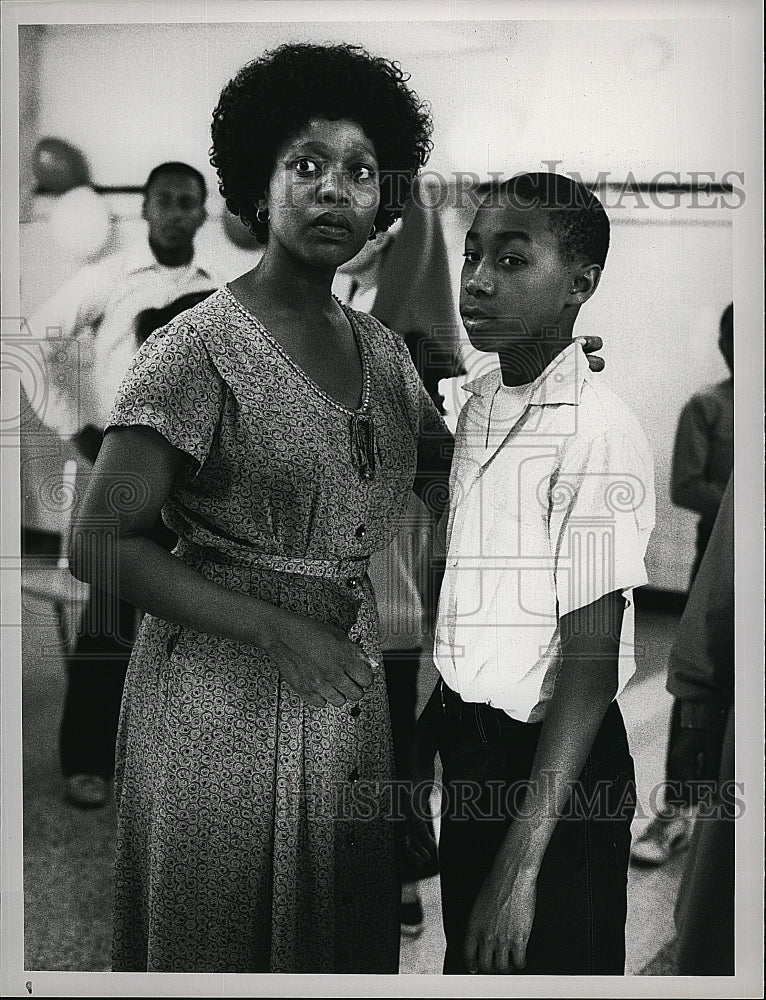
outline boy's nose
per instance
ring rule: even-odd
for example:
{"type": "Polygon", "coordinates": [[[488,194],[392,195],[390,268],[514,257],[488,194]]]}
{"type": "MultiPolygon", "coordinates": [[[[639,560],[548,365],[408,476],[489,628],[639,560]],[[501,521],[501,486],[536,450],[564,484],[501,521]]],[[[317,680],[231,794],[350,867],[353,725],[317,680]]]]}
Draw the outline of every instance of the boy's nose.
{"type": "Polygon", "coordinates": [[[466,280],[465,287],[466,292],[474,297],[480,294],[488,295],[493,293],[493,285],[490,276],[484,271],[477,268],[471,276],[466,280]]]}

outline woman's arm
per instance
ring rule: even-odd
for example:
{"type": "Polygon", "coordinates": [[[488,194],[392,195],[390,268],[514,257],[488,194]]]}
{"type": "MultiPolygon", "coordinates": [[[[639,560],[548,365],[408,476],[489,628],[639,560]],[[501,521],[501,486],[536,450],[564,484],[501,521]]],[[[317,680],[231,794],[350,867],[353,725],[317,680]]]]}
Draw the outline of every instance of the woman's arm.
{"type": "Polygon", "coordinates": [[[321,708],[327,701],[340,707],[347,700],[358,700],[372,680],[370,664],[360,646],[350,641],[341,629],[318,623],[242,593],[228,589],[208,579],[166,551],[147,536],[171,490],[190,458],[149,427],[116,427],[106,434],[82,505],[73,525],[70,548],[70,566],[76,578],[108,591],[158,617],[199,631],[263,648],[292,687],[308,704],[321,708]]]}
{"type": "Polygon", "coordinates": [[[561,617],[561,631],[563,661],[541,730],[521,817],[513,821],[495,859],[494,865],[475,903],[467,929],[464,956],[469,969],[489,973],[508,973],[511,956],[516,967],[525,967],[526,947],[535,913],[537,877],[555,826],[581,773],[606,712],[617,691],[619,639],[624,608],[623,593],[616,591],[585,607],[561,617]]]}

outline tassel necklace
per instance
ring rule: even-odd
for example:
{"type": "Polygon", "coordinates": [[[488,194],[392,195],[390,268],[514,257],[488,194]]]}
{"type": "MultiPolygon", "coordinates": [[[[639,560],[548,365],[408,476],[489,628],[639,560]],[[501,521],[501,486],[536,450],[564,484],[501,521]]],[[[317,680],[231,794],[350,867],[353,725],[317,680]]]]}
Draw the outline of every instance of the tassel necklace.
{"type": "Polygon", "coordinates": [[[356,412],[351,415],[351,454],[353,463],[358,470],[361,478],[368,481],[373,479],[376,471],[376,444],[374,423],[371,415],[356,412]]]}

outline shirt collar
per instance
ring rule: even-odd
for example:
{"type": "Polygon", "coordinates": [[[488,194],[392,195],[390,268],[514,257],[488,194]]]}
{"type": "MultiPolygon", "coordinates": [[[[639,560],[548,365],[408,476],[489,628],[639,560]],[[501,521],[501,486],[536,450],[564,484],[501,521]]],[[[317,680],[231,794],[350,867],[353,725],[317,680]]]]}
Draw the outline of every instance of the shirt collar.
{"type": "MultiPolygon", "coordinates": [[[[576,339],[554,358],[537,379],[526,387],[529,394],[529,405],[569,404],[578,406],[583,385],[589,370],[589,365],[580,340],[576,339]]],[[[497,391],[503,391],[502,375],[499,368],[492,371],[464,385],[464,390],[480,397],[491,396],[497,391]]]]}
{"type": "MultiPolygon", "coordinates": [[[[136,243],[127,249],[125,253],[126,267],[127,272],[131,273],[158,268],[162,266],[155,257],[148,242],[144,240],[136,243]]],[[[205,261],[195,252],[189,266],[193,266],[200,275],[212,279],[212,271],[205,261]]]]}

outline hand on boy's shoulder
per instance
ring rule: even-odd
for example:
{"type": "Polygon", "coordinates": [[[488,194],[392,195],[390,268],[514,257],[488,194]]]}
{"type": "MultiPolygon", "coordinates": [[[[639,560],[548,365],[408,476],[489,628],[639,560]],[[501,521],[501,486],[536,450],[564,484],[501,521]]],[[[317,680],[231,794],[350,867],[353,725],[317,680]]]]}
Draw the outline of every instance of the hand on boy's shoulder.
{"type": "Polygon", "coordinates": [[[595,356],[594,352],[601,350],[603,347],[603,339],[597,336],[584,336],[584,337],[575,338],[580,342],[587,357],[591,372],[599,372],[604,370],[605,364],[603,358],[595,356]]]}

